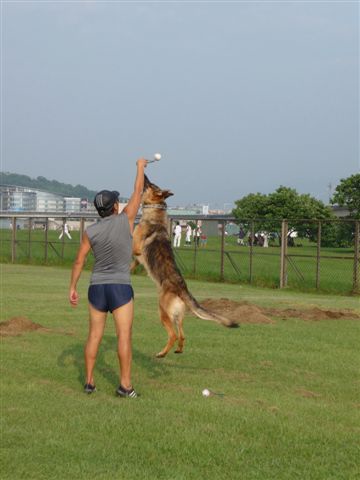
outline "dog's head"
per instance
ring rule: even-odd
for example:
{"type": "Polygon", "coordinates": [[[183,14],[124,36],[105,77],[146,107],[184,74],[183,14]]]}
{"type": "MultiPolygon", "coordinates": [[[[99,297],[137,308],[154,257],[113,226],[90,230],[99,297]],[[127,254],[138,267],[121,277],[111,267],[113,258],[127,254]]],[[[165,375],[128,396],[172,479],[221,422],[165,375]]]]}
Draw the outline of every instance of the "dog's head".
{"type": "Polygon", "coordinates": [[[144,176],[144,188],[142,196],[142,202],[144,205],[159,204],[165,204],[165,200],[174,194],[169,190],[163,190],[156,185],[151,182],[145,174],[144,176]]]}

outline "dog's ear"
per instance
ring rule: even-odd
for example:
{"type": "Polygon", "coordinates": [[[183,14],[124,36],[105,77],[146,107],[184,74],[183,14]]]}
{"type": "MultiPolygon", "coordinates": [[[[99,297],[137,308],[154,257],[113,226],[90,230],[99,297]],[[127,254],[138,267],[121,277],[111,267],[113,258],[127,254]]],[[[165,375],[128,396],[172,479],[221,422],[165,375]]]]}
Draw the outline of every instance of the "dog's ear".
{"type": "Polygon", "coordinates": [[[163,198],[165,199],[169,197],[175,195],[169,190],[163,190],[162,193],[163,198]]]}
{"type": "Polygon", "coordinates": [[[161,188],[159,187],[155,184],[150,181],[148,177],[144,174],[144,191],[149,188],[154,189],[152,190],[161,192],[161,188]]]}
{"type": "Polygon", "coordinates": [[[145,190],[151,186],[152,184],[147,176],[144,173],[144,190],[145,190]]]}

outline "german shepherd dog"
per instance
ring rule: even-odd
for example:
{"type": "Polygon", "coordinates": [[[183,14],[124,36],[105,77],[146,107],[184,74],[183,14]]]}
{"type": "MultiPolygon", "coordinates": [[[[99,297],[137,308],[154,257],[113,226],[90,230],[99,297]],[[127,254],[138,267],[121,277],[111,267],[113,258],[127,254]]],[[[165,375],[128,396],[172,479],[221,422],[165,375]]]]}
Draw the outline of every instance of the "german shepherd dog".
{"type": "Polygon", "coordinates": [[[159,299],[159,311],[161,321],[168,334],[168,340],[166,346],[155,356],[164,358],[178,339],[178,344],[175,353],[182,353],[184,346],[183,318],[187,306],[198,318],[215,321],[227,327],[238,327],[236,323],[222,316],[210,312],[203,308],[191,294],[188,289],[185,281],[176,264],[168,232],[168,220],[166,212],[167,206],[165,200],[174,194],[170,191],[161,189],[150,181],[145,174],[144,190],[142,196],[142,217],[133,234],[133,254],[135,258],[133,268],[139,263],[143,265],[158,287],[159,299]],[[175,328],[177,326],[177,334],[175,328]]]}

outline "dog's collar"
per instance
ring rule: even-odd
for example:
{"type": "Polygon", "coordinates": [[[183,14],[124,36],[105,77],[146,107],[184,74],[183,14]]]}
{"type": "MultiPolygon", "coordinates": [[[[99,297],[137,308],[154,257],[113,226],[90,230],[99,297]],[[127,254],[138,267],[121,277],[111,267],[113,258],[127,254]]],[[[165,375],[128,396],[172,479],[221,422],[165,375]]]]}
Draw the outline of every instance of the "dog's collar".
{"type": "Polygon", "coordinates": [[[151,204],[147,205],[142,205],[142,209],[150,208],[154,209],[158,209],[165,210],[167,209],[167,206],[162,204],[151,204]]]}

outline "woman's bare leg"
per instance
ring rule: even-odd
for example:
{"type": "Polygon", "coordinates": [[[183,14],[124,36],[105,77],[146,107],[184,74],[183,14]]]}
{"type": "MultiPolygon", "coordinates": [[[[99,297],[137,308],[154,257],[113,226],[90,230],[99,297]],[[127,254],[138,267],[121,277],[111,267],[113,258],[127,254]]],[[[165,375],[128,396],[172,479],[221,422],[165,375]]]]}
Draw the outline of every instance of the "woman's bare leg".
{"type": "Polygon", "coordinates": [[[120,307],[113,311],[113,315],[118,339],[118,355],[120,370],[120,383],[124,388],[128,389],[132,388],[131,381],[132,348],[132,327],[134,311],[134,303],[132,299],[130,302],[120,307]]]}
{"type": "Polygon", "coordinates": [[[98,349],[102,339],[106,322],[107,312],[102,312],[96,309],[89,303],[89,333],[84,352],[85,354],[86,379],[86,383],[94,385],[93,372],[95,365],[98,349]]]}

